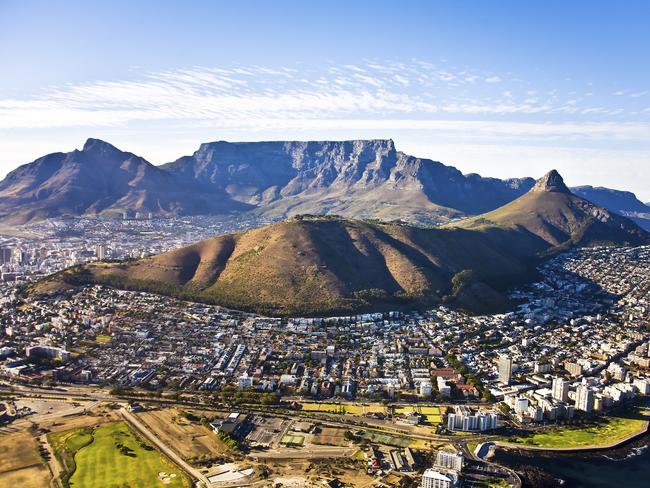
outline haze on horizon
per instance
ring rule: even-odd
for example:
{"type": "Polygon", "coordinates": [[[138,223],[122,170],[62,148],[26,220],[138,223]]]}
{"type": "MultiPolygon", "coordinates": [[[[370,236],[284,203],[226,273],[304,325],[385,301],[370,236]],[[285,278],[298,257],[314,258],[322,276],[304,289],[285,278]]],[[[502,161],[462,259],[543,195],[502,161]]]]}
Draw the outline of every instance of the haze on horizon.
{"type": "Polygon", "coordinates": [[[495,177],[539,176],[556,167],[570,185],[588,184],[633,191],[644,201],[650,200],[650,75],[650,67],[645,60],[650,49],[649,3],[645,2],[552,1],[537,5],[520,2],[405,2],[330,2],[321,5],[287,1],[267,2],[137,2],[116,1],[104,4],[70,1],[64,3],[0,0],[0,176],[46,153],[80,148],[87,137],[98,137],[160,165],[194,151],[202,141],[392,138],[400,150],[453,165],[464,171],[495,177]]]}

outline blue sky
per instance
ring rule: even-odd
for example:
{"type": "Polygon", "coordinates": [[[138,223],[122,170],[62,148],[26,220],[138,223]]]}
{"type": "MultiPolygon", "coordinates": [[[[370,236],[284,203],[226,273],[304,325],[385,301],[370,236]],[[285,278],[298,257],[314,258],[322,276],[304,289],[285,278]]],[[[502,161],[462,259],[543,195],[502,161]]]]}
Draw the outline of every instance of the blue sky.
{"type": "Polygon", "coordinates": [[[193,152],[200,142],[219,140],[394,138],[399,149],[457,166],[461,171],[500,177],[538,175],[556,167],[571,185],[591,184],[631,190],[647,201],[650,195],[650,2],[559,1],[301,2],[121,2],[0,1],[0,175],[47,152],[79,148],[87,137],[100,137],[159,164],[193,152]]]}

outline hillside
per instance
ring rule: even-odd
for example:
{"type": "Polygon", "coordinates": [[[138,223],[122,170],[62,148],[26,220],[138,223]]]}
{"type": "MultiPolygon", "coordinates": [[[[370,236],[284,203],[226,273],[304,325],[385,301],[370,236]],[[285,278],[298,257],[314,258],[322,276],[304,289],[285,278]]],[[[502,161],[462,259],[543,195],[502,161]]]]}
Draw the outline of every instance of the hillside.
{"type": "Polygon", "coordinates": [[[246,205],[231,202],[225,197],[220,199],[215,192],[204,193],[182,184],[173,176],[134,154],[122,151],[107,143],[96,139],[88,139],[82,149],[66,153],[54,153],[22,166],[11,172],[0,184],[0,220],[9,224],[19,224],[40,219],[65,215],[117,215],[126,210],[135,211],[148,211],[158,214],[193,213],[219,213],[235,208],[242,210],[248,209],[246,205]]]}
{"type": "Polygon", "coordinates": [[[552,171],[537,182],[527,194],[497,210],[446,228],[428,229],[396,224],[378,224],[331,217],[303,217],[235,234],[220,236],[163,254],[127,263],[99,264],[68,270],[38,284],[34,291],[43,292],[62,287],[94,283],[155,292],[223,305],[232,308],[275,315],[318,314],[342,313],[384,308],[430,306],[443,303],[476,312],[490,312],[505,309],[506,301],[501,292],[511,284],[526,279],[540,256],[550,251],[567,247],[609,244],[640,244],[649,242],[647,233],[625,218],[612,214],[572,194],[556,172],[552,171]]]}
{"type": "Polygon", "coordinates": [[[539,180],[529,192],[496,210],[452,224],[457,227],[477,230],[495,227],[518,229],[535,235],[552,247],[563,246],[587,246],[616,244],[623,245],[639,245],[648,242],[648,234],[631,220],[597,206],[589,201],[574,194],[567,188],[562,178],[556,171],[552,170],[539,180]]]}
{"type": "Polygon", "coordinates": [[[602,187],[584,186],[570,188],[572,192],[588,200],[597,205],[628,218],[636,223],[646,231],[650,231],[650,205],[642,202],[632,192],[616,190],[602,187]]]}

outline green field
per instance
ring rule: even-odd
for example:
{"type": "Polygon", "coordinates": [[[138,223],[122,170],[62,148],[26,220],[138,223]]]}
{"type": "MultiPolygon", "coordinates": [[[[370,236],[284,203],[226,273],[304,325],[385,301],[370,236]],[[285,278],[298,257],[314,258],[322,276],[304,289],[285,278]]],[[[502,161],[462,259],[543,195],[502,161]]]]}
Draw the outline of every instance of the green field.
{"type": "Polygon", "coordinates": [[[393,446],[402,447],[408,447],[412,445],[412,441],[408,439],[402,437],[385,434],[378,433],[374,432],[366,432],[362,434],[362,437],[367,439],[375,443],[393,446]]]}
{"type": "Polygon", "coordinates": [[[641,418],[612,417],[600,421],[587,427],[554,429],[549,431],[537,433],[531,436],[523,437],[515,437],[503,439],[507,442],[519,444],[527,446],[552,449],[557,448],[573,448],[606,446],[623,440],[641,431],[646,426],[646,421],[641,418]]]}
{"type": "Polygon", "coordinates": [[[157,486],[175,488],[190,487],[190,482],[181,471],[158,452],[135,436],[124,422],[116,422],[89,429],[82,429],[51,435],[50,439],[54,448],[64,463],[66,470],[70,473],[69,486],[73,488],[110,487],[149,488],[157,486]]]}
{"type": "Polygon", "coordinates": [[[411,406],[401,406],[395,407],[395,414],[402,414],[407,412],[411,412],[415,411],[423,416],[423,421],[431,425],[436,425],[442,422],[443,416],[443,410],[441,407],[433,406],[422,406],[415,405],[411,406]]]}
{"type": "Polygon", "coordinates": [[[283,444],[289,446],[302,446],[304,442],[304,436],[298,435],[286,435],[282,437],[281,444],[283,444]]]}

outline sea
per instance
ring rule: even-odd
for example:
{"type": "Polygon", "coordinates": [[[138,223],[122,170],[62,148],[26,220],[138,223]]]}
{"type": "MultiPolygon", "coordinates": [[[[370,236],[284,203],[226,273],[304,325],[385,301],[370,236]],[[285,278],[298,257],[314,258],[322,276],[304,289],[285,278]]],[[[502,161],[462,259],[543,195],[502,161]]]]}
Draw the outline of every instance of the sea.
{"type": "Polygon", "coordinates": [[[598,488],[603,487],[650,488],[650,436],[646,435],[623,447],[612,450],[577,454],[556,454],[528,451],[497,449],[492,461],[511,467],[521,475],[524,487],[537,488],[557,487],[570,488],[598,488]]]}

